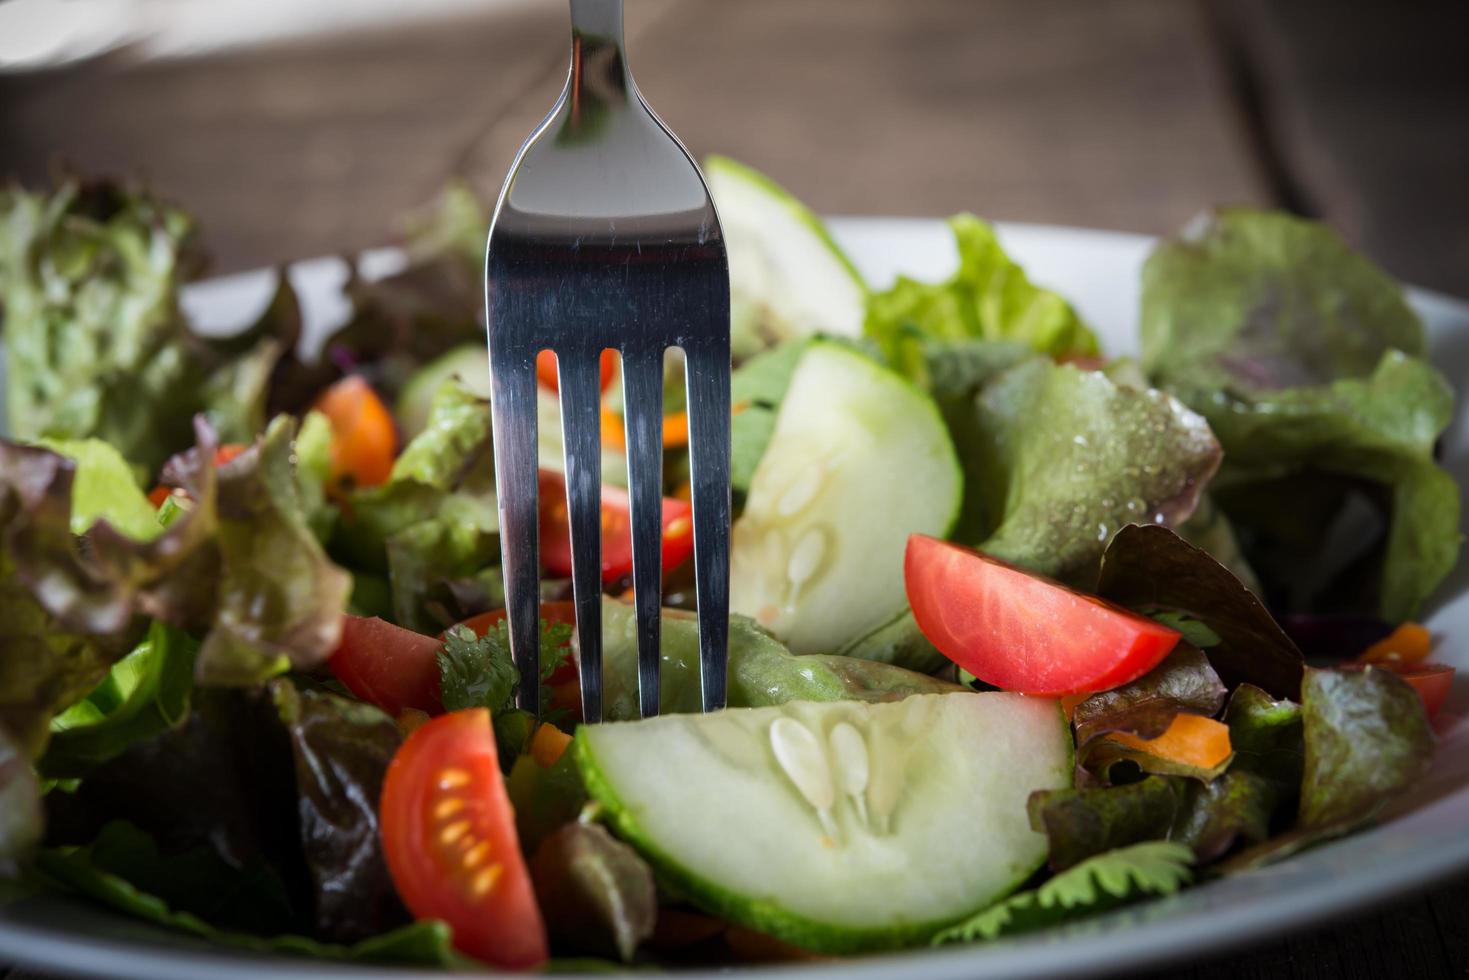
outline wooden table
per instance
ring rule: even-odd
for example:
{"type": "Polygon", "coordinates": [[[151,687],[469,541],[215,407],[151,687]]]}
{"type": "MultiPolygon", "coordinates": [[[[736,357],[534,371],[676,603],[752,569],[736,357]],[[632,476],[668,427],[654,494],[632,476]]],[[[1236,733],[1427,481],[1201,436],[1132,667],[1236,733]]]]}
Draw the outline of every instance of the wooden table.
{"type": "MultiPolygon", "coordinates": [[[[766,169],[821,212],[941,215],[965,209],[996,218],[1168,233],[1210,203],[1282,206],[1329,220],[1396,274],[1410,281],[1469,297],[1469,3],[1363,4],[1302,0],[631,0],[628,13],[629,45],[643,92],[696,153],[726,152],[766,169]]],[[[492,198],[519,142],[549,106],[564,78],[564,7],[543,0],[502,4],[482,16],[191,59],[138,62],[123,55],[78,69],[0,79],[0,172],[39,182],[58,158],[85,172],[138,172],[199,215],[220,271],[381,244],[395,236],[399,218],[457,175],[492,198]]],[[[1463,977],[1469,962],[1469,878],[1341,925],[1160,975],[1199,977],[1463,977]]]]}

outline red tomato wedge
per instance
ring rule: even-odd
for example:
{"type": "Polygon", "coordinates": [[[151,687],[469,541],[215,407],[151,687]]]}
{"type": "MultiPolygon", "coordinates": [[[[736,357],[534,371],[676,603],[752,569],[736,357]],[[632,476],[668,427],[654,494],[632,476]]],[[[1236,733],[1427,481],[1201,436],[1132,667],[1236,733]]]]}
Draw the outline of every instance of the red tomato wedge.
{"type": "Polygon", "coordinates": [[[1008,691],[1040,696],[1061,696],[1108,690],[1135,679],[1155,667],[1175,646],[1181,634],[1156,622],[962,546],[915,534],[909,537],[905,559],[905,581],[908,598],[921,631],[946,656],[984,682],[1008,691]]]}
{"type": "MultiPolygon", "coordinates": [[[[537,355],[536,371],[539,384],[553,392],[559,391],[559,374],[556,357],[552,351],[544,350],[537,355]]],[[[614,349],[604,349],[599,360],[599,380],[600,390],[605,392],[615,377],[619,361],[619,355],[614,349]]]]}
{"type": "MultiPolygon", "coordinates": [[[[540,526],[540,551],[542,565],[554,576],[569,576],[572,570],[571,549],[565,481],[562,474],[542,469],[539,480],[540,526]]],[[[629,500],[627,491],[605,485],[601,488],[602,576],[604,584],[613,583],[632,571],[629,500]]],[[[662,569],[665,574],[686,560],[693,551],[692,508],[688,502],[665,497],[662,502],[662,569]]]]}
{"type": "Polygon", "coordinates": [[[328,661],[331,671],[353,694],[395,716],[410,708],[429,713],[442,711],[437,653],[442,640],[398,627],[381,619],[345,615],[341,639],[328,661]]]}
{"type": "Polygon", "coordinates": [[[417,919],[441,919],[452,927],[456,949],[503,969],[532,969],[548,959],[546,931],[518,841],[514,816],[503,782],[488,710],[472,709],[445,714],[415,730],[398,750],[387,770],[380,808],[381,835],[388,867],[401,899],[417,919]]]}

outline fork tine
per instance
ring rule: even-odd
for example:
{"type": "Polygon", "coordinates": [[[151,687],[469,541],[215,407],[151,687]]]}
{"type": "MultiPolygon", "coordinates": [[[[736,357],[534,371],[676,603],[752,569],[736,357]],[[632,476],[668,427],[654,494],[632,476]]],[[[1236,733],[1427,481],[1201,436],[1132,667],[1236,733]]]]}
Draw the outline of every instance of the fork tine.
{"type": "Polygon", "coordinates": [[[694,529],[696,587],[698,610],[703,711],[722,709],[726,704],[729,585],[728,561],[731,513],[730,482],[730,354],[728,333],[706,338],[685,346],[694,529]]]}
{"type": "Polygon", "coordinates": [[[572,575],[578,637],[583,718],[589,724],[602,720],[601,554],[600,394],[599,351],[577,351],[558,355],[559,378],[572,561],[572,575]]]}
{"type": "MultiPolygon", "coordinates": [[[[522,677],[539,677],[539,586],[535,353],[510,352],[491,344],[492,401],[491,408],[495,441],[494,462],[500,519],[501,546],[506,592],[506,607],[512,656],[522,677]]],[[[522,683],[517,700],[520,708],[539,715],[538,683],[522,683]]]]}
{"type": "Polygon", "coordinates": [[[661,542],[662,508],[662,406],[663,352],[660,346],[625,350],[623,357],[623,375],[631,512],[631,533],[638,650],[638,684],[641,717],[653,717],[659,713],[660,672],[661,542]]]}

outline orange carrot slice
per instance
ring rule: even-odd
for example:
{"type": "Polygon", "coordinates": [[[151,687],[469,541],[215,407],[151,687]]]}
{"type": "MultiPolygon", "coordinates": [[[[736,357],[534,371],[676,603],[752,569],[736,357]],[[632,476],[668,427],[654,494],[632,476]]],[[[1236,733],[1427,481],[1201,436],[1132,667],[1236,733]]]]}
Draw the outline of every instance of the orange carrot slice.
{"type": "Polygon", "coordinates": [[[1359,663],[1400,664],[1412,664],[1424,661],[1432,650],[1432,636],[1429,630],[1418,623],[1408,622],[1399,626],[1387,637],[1368,647],[1357,659],[1359,663]]]}
{"type": "Polygon", "coordinates": [[[1181,713],[1175,716],[1168,729],[1160,736],[1146,740],[1130,734],[1118,732],[1107,735],[1108,739],[1156,757],[1204,770],[1213,769],[1228,759],[1232,751],[1228,726],[1216,720],[1192,714],[1181,713]]]}

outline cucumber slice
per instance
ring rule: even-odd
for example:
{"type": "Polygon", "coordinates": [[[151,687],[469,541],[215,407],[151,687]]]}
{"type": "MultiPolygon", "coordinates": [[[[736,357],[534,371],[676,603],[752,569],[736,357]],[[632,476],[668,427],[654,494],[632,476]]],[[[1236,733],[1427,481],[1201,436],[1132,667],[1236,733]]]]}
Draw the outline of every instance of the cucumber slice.
{"type": "MultiPolygon", "coordinates": [[[[917,694],[931,694],[961,690],[955,685],[899,667],[846,656],[796,656],[746,617],[735,615],[730,618],[728,653],[728,704],[732,707],[762,707],[794,700],[819,701],[853,700],[892,701],[917,694]]],[[[603,603],[604,713],[611,720],[635,719],[639,716],[636,613],[632,605],[608,598],[603,603]]],[[[661,618],[660,655],[661,662],[660,709],[664,713],[701,711],[700,675],[697,620],[693,613],[665,608],[661,618]]]]}
{"type": "Polygon", "coordinates": [[[465,389],[478,397],[490,398],[490,381],[487,349],[484,343],[464,345],[453,349],[418,369],[406,382],[394,406],[394,414],[406,444],[426,426],[435,393],[443,382],[456,375],[460,378],[465,389]]]}
{"type": "Polygon", "coordinates": [[[760,172],[723,156],[711,156],[704,161],[704,174],[718,210],[729,258],[732,354],[737,362],[785,339],[820,334],[854,338],[862,336],[867,290],[854,265],[835,243],[818,216],[760,172]]]}
{"type": "Polygon", "coordinates": [[[1046,838],[1031,829],[1026,804],[1032,791],[1068,787],[1072,781],[1072,744],[1066,719],[1055,702],[1002,693],[920,695],[887,704],[792,702],[781,706],[586,726],[577,731],[573,750],[590,795],[602,804],[614,829],[643,854],[680,893],[714,914],[814,951],[835,954],[894,948],[920,942],[1004,896],[1030,876],[1046,857],[1046,838]]]}
{"type": "Polygon", "coordinates": [[[911,532],[945,537],[957,518],[962,496],[962,473],[944,422],[931,399],[898,375],[844,346],[820,342],[812,344],[797,366],[780,409],[773,435],[752,478],[743,514],[733,527],[731,558],[731,607],[766,627],[798,654],[834,652],[877,628],[904,609],[903,553],[911,532]]]}

